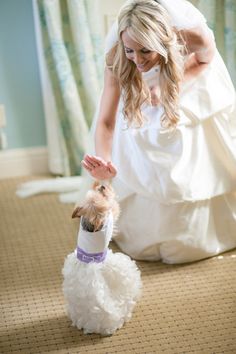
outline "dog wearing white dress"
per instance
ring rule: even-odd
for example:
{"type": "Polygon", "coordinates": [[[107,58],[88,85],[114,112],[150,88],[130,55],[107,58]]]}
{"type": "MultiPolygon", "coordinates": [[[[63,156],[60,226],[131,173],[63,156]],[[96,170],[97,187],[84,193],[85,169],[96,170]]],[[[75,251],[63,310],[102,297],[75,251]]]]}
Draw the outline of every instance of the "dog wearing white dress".
{"type": "Polygon", "coordinates": [[[114,223],[117,219],[119,214],[119,206],[115,198],[115,195],[111,185],[104,185],[98,182],[95,182],[92,189],[88,191],[84,202],[82,206],[77,206],[72,215],[73,218],[80,217],[80,225],[78,236],[77,249],[66,257],[62,273],[64,278],[63,285],[63,291],[68,315],[72,321],[72,324],[79,329],[83,329],[84,333],[99,333],[103,335],[110,335],[123,326],[124,322],[130,319],[137,300],[141,294],[142,285],[140,272],[137,267],[135,262],[128,256],[119,252],[114,253],[108,247],[110,241],[112,237],[114,227],[114,223]]]}

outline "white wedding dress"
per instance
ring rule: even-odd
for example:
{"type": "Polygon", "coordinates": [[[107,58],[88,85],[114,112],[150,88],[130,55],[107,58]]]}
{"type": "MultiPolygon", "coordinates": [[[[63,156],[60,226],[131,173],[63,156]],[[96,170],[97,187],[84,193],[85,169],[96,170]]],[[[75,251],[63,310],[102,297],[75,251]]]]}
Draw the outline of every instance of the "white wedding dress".
{"type": "MultiPolygon", "coordinates": [[[[193,261],[212,256],[236,247],[236,119],[235,90],[225,66],[218,52],[216,52],[214,59],[202,73],[185,84],[181,89],[180,102],[180,120],[175,132],[163,130],[160,124],[160,117],[163,111],[162,107],[147,106],[142,110],[148,120],[141,129],[128,128],[122,112],[122,102],[120,102],[115,128],[112,161],[117,167],[118,173],[113,183],[120,199],[121,215],[118,223],[119,231],[115,241],[123,251],[136,259],[149,260],[162,260],[168,263],[179,263],[193,261]]],[[[189,15],[189,10],[194,16],[185,16],[191,19],[195,26],[204,26],[204,30],[210,31],[206,26],[204,18],[190,3],[180,0],[189,15]]],[[[154,80],[158,81],[159,68],[155,67],[143,75],[143,79],[150,83],[154,80]]],[[[107,52],[116,40],[115,24],[108,37],[107,52]]],[[[181,29],[181,22],[173,19],[174,24],[181,29]]],[[[182,28],[192,26],[185,21],[182,28]]],[[[163,1],[163,5],[169,5],[170,1],[163,1]]]]}

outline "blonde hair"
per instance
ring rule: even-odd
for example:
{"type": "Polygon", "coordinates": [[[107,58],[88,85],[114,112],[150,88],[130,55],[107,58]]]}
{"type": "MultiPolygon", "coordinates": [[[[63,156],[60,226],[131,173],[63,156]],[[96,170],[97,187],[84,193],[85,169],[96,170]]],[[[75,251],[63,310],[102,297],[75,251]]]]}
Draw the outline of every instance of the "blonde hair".
{"type": "Polygon", "coordinates": [[[178,41],[177,34],[171,25],[171,21],[167,12],[164,7],[154,0],[135,0],[122,7],[118,17],[118,41],[108,54],[106,60],[108,67],[110,67],[117,78],[123,93],[124,103],[124,107],[123,111],[129,126],[133,123],[139,126],[143,125],[144,119],[142,114],[141,107],[144,103],[150,103],[150,92],[142,77],[141,73],[137,69],[135,63],[128,59],[125,54],[123,43],[121,36],[123,31],[127,31],[128,35],[135,41],[144,47],[148,50],[157,52],[160,56],[160,81],[161,95],[160,100],[164,109],[164,113],[161,120],[162,126],[168,128],[175,127],[179,119],[178,105],[179,93],[179,84],[183,75],[183,60],[182,47],[178,41]]]}

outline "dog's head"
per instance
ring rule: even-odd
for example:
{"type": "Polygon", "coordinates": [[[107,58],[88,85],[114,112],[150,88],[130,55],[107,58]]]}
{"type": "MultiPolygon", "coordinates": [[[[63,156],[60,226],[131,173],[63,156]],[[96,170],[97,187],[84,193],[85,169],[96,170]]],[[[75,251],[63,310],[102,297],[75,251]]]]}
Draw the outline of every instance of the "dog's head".
{"type": "Polygon", "coordinates": [[[109,213],[112,212],[114,220],[118,219],[119,211],[119,206],[115,198],[115,194],[113,189],[111,185],[106,184],[106,185],[99,183],[101,182],[95,181],[91,189],[87,192],[86,197],[84,202],[81,206],[77,206],[73,212],[72,218],[82,217],[82,227],[88,231],[93,232],[97,231],[101,229],[109,213]]]}

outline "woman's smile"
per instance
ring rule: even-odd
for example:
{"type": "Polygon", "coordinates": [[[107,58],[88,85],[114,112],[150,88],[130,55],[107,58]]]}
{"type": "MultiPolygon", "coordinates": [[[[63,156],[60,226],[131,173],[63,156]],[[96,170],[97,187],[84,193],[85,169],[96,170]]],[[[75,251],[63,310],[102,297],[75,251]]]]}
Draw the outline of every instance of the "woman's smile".
{"type": "Polygon", "coordinates": [[[157,52],[149,50],[138,43],[132,39],[129,35],[126,30],[122,33],[122,39],[124,46],[125,53],[127,58],[133,62],[134,62],[138,70],[138,71],[143,72],[149,71],[152,67],[158,63],[160,56],[157,52]]]}
{"type": "Polygon", "coordinates": [[[143,71],[141,70],[145,69],[145,67],[148,63],[148,61],[145,62],[141,64],[137,64],[135,63],[137,67],[138,70],[143,71]]]}

